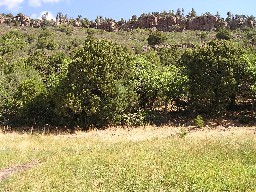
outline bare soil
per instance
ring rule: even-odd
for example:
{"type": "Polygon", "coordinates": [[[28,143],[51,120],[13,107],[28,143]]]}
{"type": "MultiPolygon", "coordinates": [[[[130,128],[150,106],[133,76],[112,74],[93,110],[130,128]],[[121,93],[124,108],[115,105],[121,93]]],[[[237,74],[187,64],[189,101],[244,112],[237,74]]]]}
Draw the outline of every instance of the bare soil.
{"type": "Polygon", "coordinates": [[[34,162],[29,162],[24,164],[18,165],[17,165],[10,167],[0,170],[0,182],[4,180],[5,179],[6,179],[11,175],[18,172],[25,171],[34,167],[40,162],[36,161],[32,161],[34,162]]]}

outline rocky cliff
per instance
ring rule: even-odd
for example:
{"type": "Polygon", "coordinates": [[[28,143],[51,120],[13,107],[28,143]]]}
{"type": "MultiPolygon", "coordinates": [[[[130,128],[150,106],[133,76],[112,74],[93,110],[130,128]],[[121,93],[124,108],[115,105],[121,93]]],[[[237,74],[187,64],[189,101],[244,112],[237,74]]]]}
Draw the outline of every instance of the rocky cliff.
{"type": "MultiPolygon", "coordinates": [[[[163,13],[159,13],[155,14],[142,14],[140,17],[134,16],[127,21],[123,20],[119,21],[116,21],[112,19],[104,19],[101,17],[97,17],[95,21],[88,21],[88,28],[94,28],[99,29],[111,32],[119,30],[132,30],[140,28],[141,29],[149,29],[162,31],[167,32],[172,31],[195,30],[211,31],[221,27],[233,29],[242,28],[246,27],[253,28],[255,25],[254,19],[251,17],[239,16],[233,17],[229,17],[225,19],[210,14],[206,14],[201,16],[184,16],[179,14],[163,13]]],[[[14,23],[21,26],[41,27],[46,24],[45,19],[40,20],[38,19],[31,19],[27,16],[20,14],[16,16],[11,17],[0,13],[0,25],[5,23],[10,25],[14,23]]],[[[49,23],[53,26],[56,25],[72,25],[75,27],[81,27],[83,26],[80,18],[74,19],[68,19],[66,15],[64,16],[58,12],[56,19],[56,21],[52,20],[53,21],[47,23],[49,26],[49,23]]]]}

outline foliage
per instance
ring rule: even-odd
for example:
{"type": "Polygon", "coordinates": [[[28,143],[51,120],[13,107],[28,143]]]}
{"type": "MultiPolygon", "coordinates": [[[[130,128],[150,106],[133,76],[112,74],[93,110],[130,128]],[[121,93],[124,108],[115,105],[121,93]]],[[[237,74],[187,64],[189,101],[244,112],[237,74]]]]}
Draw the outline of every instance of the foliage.
{"type": "Polygon", "coordinates": [[[247,82],[250,87],[250,88],[252,95],[255,95],[256,91],[256,55],[255,51],[248,51],[243,55],[242,56],[242,61],[247,64],[245,70],[246,70],[247,78],[248,76],[247,82]]]}
{"type": "Polygon", "coordinates": [[[116,122],[120,122],[121,125],[130,126],[140,126],[145,124],[146,122],[146,114],[143,110],[139,110],[136,112],[125,114],[124,114],[121,116],[118,117],[121,119],[116,119],[116,122]]]}
{"type": "Polygon", "coordinates": [[[40,74],[47,88],[53,87],[57,87],[62,78],[66,75],[69,62],[69,58],[64,52],[60,51],[56,51],[50,55],[46,52],[43,50],[37,50],[27,58],[26,63],[30,66],[37,70],[40,74]]]}
{"type": "Polygon", "coordinates": [[[184,90],[183,88],[187,78],[182,72],[181,68],[170,64],[169,66],[161,65],[160,60],[158,55],[153,52],[150,52],[145,55],[137,57],[134,62],[135,62],[135,68],[134,70],[135,74],[135,78],[136,90],[138,94],[141,108],[144,109],[148,109],[152,110],[153,108],[160,107],[167,102],[167,103],[171,100],[178,97],[182,94],[184,90]]]}
{"type": "Polygon", "coordinates": [[[53,35],[49,30],[45,29],[39,34],[37,44],[37,46],[38,49],[42,49],[53,50],[57,49],[58,46],[53,37],[53,35]]]}
{"type": "MultiPolygon", "coordinates": [[[[187,110],[187,106],[194,111],[221,113],[239,108],[236,104],[250,103],[250,109],[254,109],[256,85],[255,30],[247,28],[233,31],[231,36],[234,42],[219,40],[212,41],[221,30],[216,32],[183,31],[183,33],[151,31],[140,29],[128,31],[122,30],[110,33],[90,28],[75,28],[63,25],[57,26],[45,26],[41,28],[24,27],[19,29],[3,24],[0,33],[0,93],[0,123],[11,125],[14,121],[23,125],[41,125],[48,124],[64,126],[71,126],[80,125],[84,127],[91,126],[118,124],[138,125],[153,122],[160,124],[170,122],[168,110],[179,111],[178,101],[182,101],[187,105],[181,109],[187,110]],[[148,46],[148,41],[151,34],[153,45],[157,42],[160,46],[148,46]]],[[[86,26],[91,25],[90,21],[85,20],[86,26]]]]}
{"type": "Polygon", "coordinates": [[[27,44],[22,33],[17,30],[14,30],[7,33],[0,37],[0,55],[4,55],[8,53],[13,54],[14,54],[15,51],[20,50],[24,50],[27,46],[27,44]]]}
{"type": "Polygon", "coordinates": [[[57,30],[58,31],[65,33],[67,35],[72,35],[73,31],[73,28],[69,26],[63,25],[62,25],[58,27],[57,30]]]}
{"type": "Polygon", "coordinates": [[[113,43],[103,40],[97,40],[89,36],[84,43],[84,47],[77,51],[77,52],[69,66],[67,76],[62,83],[56,96],[61,98],[60,102],[57,101],[56,105],[59,105],[59,109],[62,114],[85,126],[92,125],[96,126],[109,123],[113,123],[114,119],[118,116],[134,110],[134,103],[136,100],[136,96],[133,90],[133,85],[131,81],[132,74],[131,67],[131,58],[125,49],[113,43]]]}
{"type": "Polygon", "coordinates": [[[204,126],[204,121],[202,116],[201,115],[197,115],[197,116],[194,120],[195,125],[199,128],[205,127],[204,126]]]}
{"type": "Polygon", "coordinates": [[[162,32],[158,31],[152,31],[149,35],[147,39],[148,43],[148,45],[153,46],[161,44],[163,44],[167,39],[166,35],[162,32]]]}
{"type": "Polygon", "coordinates": [[[232,33],[229,29],[223,28],[219,29],[219,30],[216,35],[216,38],[220,40],[230,40],[232,37],[232,33]]]}
{"type": "Polygon", "coordinates": [[[45,91],[45,88],[41,78],[37,71],[30,67],[25,65],[24,61],[15,61],[12,66],[8,65],[3,66],[2,69],[3,74],[0,79],[1,83],[0,93],[0,113],[3,119],[4,123],[18,122],[24,120],[20,117],[24,115],[22,115],[22,110],[25,105],[30,102],[36,97],[40,94],[45,91]]]}
{"type": "Polygon", "coordinates": [[[168,47],[163,47],[159,49],[157,53],[158,53],[160,61],[163,66],[169,66],[174,65],[178,67],[178,61],[180,60],[181,56],[185,50],[181,48],[180,49],[178,45],[172,45],[168,47]]]}
{"type": "Polygon", "coordinates": [[[244,50],[233,43],[228,41],[214,41],[207,44],[206,46],[186,51],[182,58],[182,62],[186,67],[189,80],[189,91],[192,107],[192,108],[196,110],[200,110],[205,112],[209,111],[222,112],[226,110],[229,105],[234,106],[236,97],[240,95],[240,88],[243,82],[243,80],[246,76],[245,71],[247,63],[241,60],[241,56],[244,50]]]}
{"type": "Polygon", "coordinates": [[[185,128],[181,128],[179,133],[178,134],[180,138],[185,138],[186,135],[187,137],[188,132],[185,128]]]}

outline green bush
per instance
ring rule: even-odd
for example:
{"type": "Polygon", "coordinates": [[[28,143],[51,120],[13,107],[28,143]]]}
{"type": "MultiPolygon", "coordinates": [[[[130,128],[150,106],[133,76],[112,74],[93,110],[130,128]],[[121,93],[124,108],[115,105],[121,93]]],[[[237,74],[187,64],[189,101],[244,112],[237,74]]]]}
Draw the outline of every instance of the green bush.
{"type": "Polygon", "coordinates": [[[133,73],[131,63],[132,58],[126,49],[108,41],[102,40],[97,40],[88,36],[82,49],[78,50],[68,68],[67,76],[61,84],[62,84],[56,94],[57,94],[56,98],[60,98],[60,101],[56,100],[56,104],[59,108],[60,116],[66,117],[68,119],[73,119],[74,123],[80,124],[84,126],[101,126],[107,124],[115,123],[116,116],[129,113],[136,110],[136,95],[134,91],[134,85],[132,79],[133,73]]]}
{"type": "Polygon", "coordinates": [[[220,40],[228,40],[232,39],[232,33],[229,29],[221,28],[216,34],[216,38],[220,40]]]}
{"type": "Polygon", "coordinates": [[[0,55],[4,55],[8,53],[13,54],[14,54],[14,52],[26,49],[28,46],[28,44],[26,42],[23,34],[17,30],[13,30],[13,31],[8,32],[1,36],[0,39],[0,55]]]}
{"type": "Polygon", "coordinates": [[[212,112],[217,113],[222,112],[235,105],[236,98],[240,95],[242,91],[243,83],[247,78],[246,71],[247,67],[247,63],[242,61],[241,57],[243,54],[243,49],[237,45],[231,42],[227,41],[214,41],[209,43],[203,47],[199,47],[192,50],[188,50],[182,57],[182,62],[186,67],[189,80],[189,88],[190,101],[192,105],[193,110],[198,110],[204,112],[212,112]]]}
{"type": "Polygon", "coordinates": [[[5,123],[17,123],[23,120],[23,113],[22,111],[26,104],[32,101],[36,97],[46,90],[42,80],[38,72],[29,66],[27,66],[23,60],[14,62],[12,65],[7,65],[3,68],[8,68],[8,70],[4,69],[1,77],[0,78],[0,82],[2,86],[0,88],[0,112],[1,116],[5,119],[5,123]]]}
{"type": "Polygon", "coordinates": [[[162,44],[167,40],[167,36],[162,32],[158,31],[154,31],[150,33],[147,39],[148,45],[153,46],[157,45],[162,44]]]}
{"type": "Polygon", "coordinates": [[[184,87],[186,83],[187,78],[182,71],[182,69],[174,65],[165,66],[161,64],[159,57],[155,52],[150,52],[144,55],[139,55],[135,58],[134,63],[134,74],[136,89],[137,93],[139,97],[140,107],[145,110],[152,110],[157,107],[161,107],[166,102],[168,102],[173,99],[181,96],[184,92],[184,87]]]}
{"type": "Polygon", "coordinates": [[[146,116],[146,113],[144,111],[140,110],[137,112],[125,114],[120,115],[116,121],[116,122],[120,122],[121,125],[132,126],[140,126],[145,124],[146,118],[145,120],[146,116]]]}
{"type": "Polygon", "coordinates": [[[50,30],[46,29],[45,29],[39,34],[36,47],[38,48],[36,49],[43,49],[52,50],[56,50],[58,47],[58,45],[53,36],[53,34],[50,30]]]}
{"type": "Polygon", "coordinates": [[[70,26],[64,25],[62,25],[58,27],[57,30],[66,34],[67,35],[72,35],[73,31],[73,28],[70,26]]]}
{"type": "Polygon", "coordinates": [[[194,124],[199,128],[205,127],[204,126],[204,121],[202,116],[201,115],[197,115],[197,116],[194,120],[194,124]]]}

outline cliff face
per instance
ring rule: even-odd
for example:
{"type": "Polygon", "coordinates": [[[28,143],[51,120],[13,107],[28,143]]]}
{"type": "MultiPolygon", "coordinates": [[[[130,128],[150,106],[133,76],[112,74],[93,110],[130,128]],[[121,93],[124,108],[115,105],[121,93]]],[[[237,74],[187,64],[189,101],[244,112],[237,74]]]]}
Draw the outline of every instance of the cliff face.
{"type": "MultiPolygon", "coordinates": [[[[181,15],[167,14],[142,14],[138,19],[135,15],[128,21],[122,20],[117,22],[112,19],[103,19],[101,16],[94,21],[90,21],[88,25],[90,28],[94,28],[103,30],[111,32],[116,31],[121,29],[126,30],[131,30],[139,28],[142,29],[150,29],[162,31],[166,32],[173,31],[193,30],[197,30],[210,31],[220,27],[234,29],[246,27],[254,28],[255,24],[253,19],[249,17],[235,17],[230,18],[230,17],[225,20],[213,15],[208,14],[200,16],[192,17],[189,16],[185,17],[181,15]]],[[[31,19],[27,16],[23,15],[18,15],[14,17],[8,17],[4,15],[0,15],[0,24],[9,23],[7,24],[18,22],[20,26],[24,26],[39,27],[43,26],[44,22],[43,20],[35,19],[31,19]]],[[[80,18],[72,21],[65,16],[64,18],[60,17],[56,17],[56,21],[51,20],[51,25],[72,25],[75,27],[80,27],[82,26],[80,18]]]]}
{"type": "Polygon", "coordinates": [[[125,25],[124,29],[134,29],[138,28],[147,29],[154,28],[160,31],[164,31],[166,32],[171,31],[194,30],[198,30],[209,31],[214,30],[221,27],[235,29],[244,27],[248,27],[253,28],[255,24],[253,20],[249,19],[235,18],[233,18],[229,21],[224,21],[224,20],[212,15],[206,15],[194,17],[185,17],[173,15],[149,15],[147,16],[143,16],[139,18],[135,21],[128,21],[125,25]]]}

